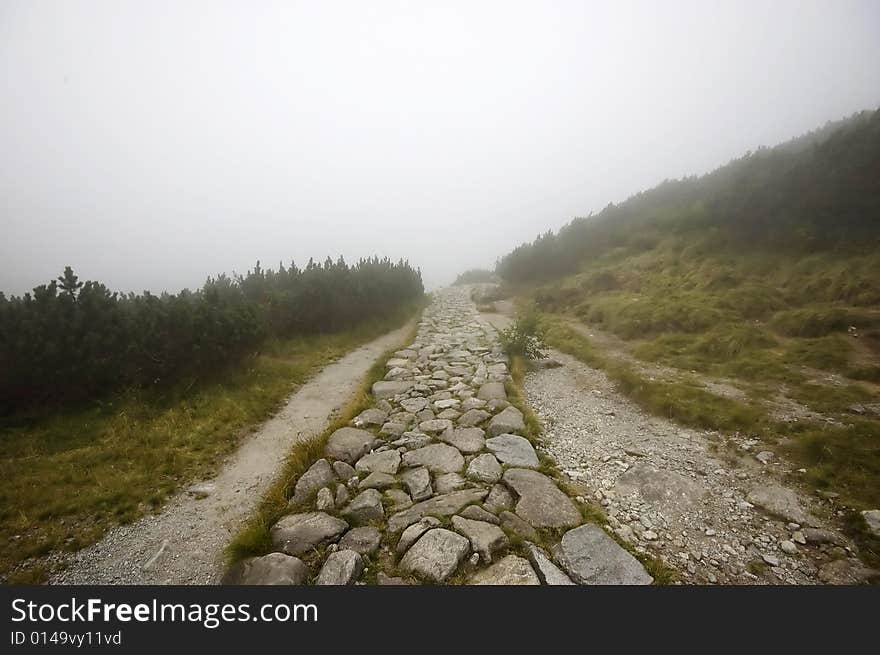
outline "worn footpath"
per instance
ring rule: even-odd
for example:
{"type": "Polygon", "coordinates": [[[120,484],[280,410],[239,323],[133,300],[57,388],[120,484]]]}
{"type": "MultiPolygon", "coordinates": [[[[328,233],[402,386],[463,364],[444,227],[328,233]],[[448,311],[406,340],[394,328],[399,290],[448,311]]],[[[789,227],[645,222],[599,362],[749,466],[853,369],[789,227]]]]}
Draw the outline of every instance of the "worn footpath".
{"type": "Polygon", "coordinates": [[[241,561],[228,572],[225,582],[247,584],[461,583],[474,584],[650,584],[653,580],[640,562],[597,525],[586,522],[584,508],[552,478],[528,437],[522,413],[508,401],[505,384],[509,381],[508,361],[496,342],[494,329],[480,319],[465,287],[436,292],[420,323],[417,339],[387,362],[386,377],[372,386],[375,404],[328,438],[323,456],[294,483],[287,513],[270,530],[274,553],[241,561]]]}

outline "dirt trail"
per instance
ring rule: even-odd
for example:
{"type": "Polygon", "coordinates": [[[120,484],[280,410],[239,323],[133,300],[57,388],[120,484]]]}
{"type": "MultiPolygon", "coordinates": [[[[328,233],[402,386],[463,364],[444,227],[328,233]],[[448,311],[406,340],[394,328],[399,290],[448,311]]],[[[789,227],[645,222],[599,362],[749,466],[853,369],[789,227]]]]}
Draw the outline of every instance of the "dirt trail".
{"type": "Polygon", "coordinates": [[[382,353],[401,344],[413,325],[409,324],[355,350],[328,366],[292,394],[284,408],[249,437],[229,459],[222,471],[214,478],[192,486],[172,499],[159,514],[146,516],[132,524],[110,530],[100,542],[70,556],[63,571],[58,572],[49,582],[53,584],[207,584],[216,582],[221,574],[223,549],[237,529],[251,513],[279,472],[285,456],[295,442],[320,433],[352,395],[370,367],[382,353]]]}

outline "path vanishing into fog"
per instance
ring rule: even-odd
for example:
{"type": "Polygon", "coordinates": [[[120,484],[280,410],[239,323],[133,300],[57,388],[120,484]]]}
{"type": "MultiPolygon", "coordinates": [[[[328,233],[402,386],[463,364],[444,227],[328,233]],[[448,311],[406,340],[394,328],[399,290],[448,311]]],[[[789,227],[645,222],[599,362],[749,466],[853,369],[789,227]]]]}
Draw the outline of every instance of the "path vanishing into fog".
{"type": "Polygon", "coordinates": [[[413,326],[409,324],[355,350],[328,366],[292,394],[284,408],[249,437],[230,458],[217,476],[192,486],[176,495],[159,514],[145,516],[134,523],[112,529],[97,544],[69,556],[65,569],[51,577],[50,584],[209,584],[217,581],[222,573],[224,548],[240,526],[251,514],[281,470],[284,460],[294,443],[322,432],[336,413],[350,400],[369,369],[382,353],[401,344],[413,326]]]}

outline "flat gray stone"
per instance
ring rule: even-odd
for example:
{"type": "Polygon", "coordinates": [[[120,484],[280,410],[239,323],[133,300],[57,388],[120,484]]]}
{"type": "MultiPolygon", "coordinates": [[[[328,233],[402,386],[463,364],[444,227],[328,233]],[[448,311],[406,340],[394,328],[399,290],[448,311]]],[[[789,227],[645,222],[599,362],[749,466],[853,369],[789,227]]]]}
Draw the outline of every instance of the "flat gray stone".
{"type": "Polygon", "coordinates": [[[359,483],[358,489],[377,489],[382,490],[390,488],[394,486],[398,483],[397,479],[392,475],[380,472],[375,472],[370,474],[359,483]]]}
{"type": "Polygon", "coordinates": [[[415,398],[408,398],[400,401],[400,406],[406,411],[415,414],[424,409],[429,405],[427,399],[420,397],[415,398]]]}
{"type": "Polygon", "coordinates": [[[537,454],[532,445],[527,439],[521,436],[510,434],[503,434],[486,440],[486,448],[492,452],[503,463],[511,466],[532,468],[540,466],[537,454]]]}
{"type": "Polygon", "coordinates": [[[401,473],[401,480],[406,487],[413,501],[418,502],[428,499],[433,495],[430,472],[424,467],[414,468],[401,473]]]}
{"type": "Polygon", "coordinates": [[[796,494],[790,489],[777,485],[770,484],[754,488],[747,496],[747,501],[776,517],[802,525],[817,526],[816,519],[805,510],[796,494]]]}
{"type": "Polygon", "coordinates": [[[455,530],[468,538],[474,551],[478,553],[483,562],[490,563],[495,553],[509,546],[509,539],[502,529],[495,524],[483,521],[469,519],[457,515],[452,517],[452,523],[455,530]]]}
{"type": "Polygon", "coordinates": [[[390,503],[389,511],[396,512],[412,506],[413,502],[409,494],[399,489],[393,488],[385,490],[383,495],[390,503]]]}
{"type": "Polygon", "coordinates": [[[372,526],[355,527],[348,531],[339,542],[339,548],[352,550],[360,555],[370,555],[377,551],[379,547],[381,539],[381,534],[379,530],[372,526]]]}
{"type": "Polygon", "coordinates": [[[275,547],[290,555],[298,555],[323,545],[334,542],[348,529],[349,524],[345,521],[329,515],[323,512],[309,512],[289,515],[281,518],[270,530],[270,537],[275,547]]]}
{"type": "Polygon", "coordinates": [[[400,453],[395,450],[387,450],[380,452],[373,452],[365,455],[359,459],[355,465],[356,471],[385,473],[392,475],[396,474],[401,462],[401,458],[400,453]]]}
{"type": "Polygon", "coordinates": [[[508,406],[492,418],[486,429],[488,436],[493,437],[503,434],[507,434],[520,433],[525,431],[525,427],[523,415],[518,409],[512,406],[508,406]]]}
{"type": "Polygon", "coordinates": [[[331,490],[327,487],[323,487],[318,492],[315,501],[315,506],[318,511],[326,511],[335,509],[335,505],[334,496],[331,490]]]}
{"type": "Polygon", "coordinates": [[[363,428],[382,425],[387,420],[387,413],[377,408],[369,408],[362,412],[352,420],[352,425],[357,428],[363,428]]]}
{"type": "Polygon", "coordinates": [[[473,409],[480,409],[486,406],[486,401],[480,399],[475,397],[471,397],[464,400],[459,408],[463,412],[469,411],[473,409]]]}
{"type": "Polygon", "coordinates": [[[452,428],[452,422],[447,419],[430,419],[422,422],[419,425],[419,430],[424,433],[434,435],[441,433],[452,428]]]}
{"type": "Polygon", "coordinates": [[[224,578],[223,584],[236,585],[300,585],[305,583],[309,575],[309,569],[299,558],[276,552],[260,557],[249,558],[238,563],[230,569],[224,578]]]}
{"type": "Polygon", "coordinates": [[[427,516],[442,518],[448,517],[458,512],[467,505],[479,502],[486,496],[487,491],[482,489],[467,489],[433,497],[416,504],[407,509],[392,515],[388,521],[388,530],[393,533],[399,532],[408,526],[427,516]]]}
{"type": "Polygon", "coordinates": [[[317,491],[331,484],[337,479],[333,469],[326,459],[319,459],[306,471],[301,475],[297,481],[294,489],[294,493],[290,500],[293,505],[303,504],[311,499],[317,491]]]}
{"type": "Polygon", "coordinates": [[[540,585],[541,582],[529,562],[523,558],[515,555],[509,555],[485,569],[474,574],[468,581],[468,585],[540,585]]]}
{"type": "Polygon", "coordinates": [[[519,497],[516,506],[516,513],[535,528],[559,528],[576,526],[582,522],[581,513],[568,496],[561,491],[551,479],[536,471],[516,468],[507,470],[503,476],[504,483],[516,492],[519,497]]]}
{"type": "Polygon", "coordinates": [[[340,480],[347,481],[356,476],[356,472],[352,466],[346,462],[342,461],[335,461],[332,466],[335,473],[340,480]]]}
{"type": "Polygon", "coordinates": [[[333,552],[327,558],[316,580],[316,585],[353,585],[364,569],[362,556],[355,551],[346,549],[333,552]]]}
{"type": "Polygon", "coordinates": [[[369,524],[372,521],[381,521],[384,517],[384,509],[382,505],[380,492],[375,489],[366,489],[357,495],[341,513],[355,526],[361,526],[369,524]]]}
{"type": "Polygon", "coordinates": [[[458,473],[446,473],[435,477],[433,485],[436,494],[446,494],[464,488],[466,485],[466,480],[458,473]]]}
{"type": "Polygon", "coordinates": [[[404,447],[407,449],[416,449],[432,443],[433,438],[420,432],[408,431],[402,434],[399,438],[393,441],[391,445],[398,447],[404,447]]]}
{"type": "Polygon", "coordinates": [[[509,511],[502,511],[499,515],[500,522],[503,529],[512,533],[523,539],[530,540],[538,540],[538,533],[531,525],[515,514],[509,511]]]}
{"type": "Polygon", "coordinates": [[[463,453],[468,454],[476,453],[483,450],[485,443],[484,432],[481,428],[471,427],[469,428],[461,428],[448,430],[438,435],[439,440],[453,446],[463,453]]]}
{"type": "Polygon", "coordinates": [[[507,400],[507,395],[504,382],[488,382],[479,387],[477,398],[484,401],[499,400],[507,400]]]}
{"type": "Polygon", "coordinates": [[[543,549],[532,543],[526,543],[525,547],[529,560],[542,584],[553,586],[566,586],[575,584],[567,575],[552,562],[548,554],[543,549]]]}
{"type": "Polygon", "coordinates": [[[380,435],[387,437],[397,438],[407,430],[408,425],[400,422],[389,421],[383,424],[379,432],[380,435]]]}
{"type": "Polygon", "coordinates": [[[491,414],[481,409],[471,409],[462,414],[457,420],[458,425],[464,427],[473,427],[478,425],[491,418],[491,414]]]}
{"type": "Polygon", "coordinates": [[[709,489],[703,484],[676,472],[656,468],[644,462],[640,462],[635,464],[620,477],[615,486],[615,491],[619,496],[638,495],[643,500],[656,505],[662,505],[664,513],[680,516],[690,509],[700,505],[709,489]]]}
{"type": "Polygon", "coordinates": [[[376,381],[372,387],[372,394],[376,400],[390,398],[407,392],[414,386],[414,382],[410,381],[376,381]]]}
{"type": "Polygon", "coordinates": [[[352,465],[365,454],[370,451],[373,445],[377,440],[373,434],[365,430],[349,427],[343,427],[332,433],[325,448],[325,454],[330,458],[342,460],[352,465]]]}
{"type": "Polygon", "coordinates": [[[441,526],[441,520],[430,516],[422,519],[406,528],[402,533],[396,547],[396,553],[402,554],[420,537],[430,529],[441,526]]]}
{"type": "Polygon", "coordinates": [[[437,583],[446,581],[455,571],[470,551],[470,544],[467,538],[443,528],[436,528],[430,530],[420,537],[406,553],[400,562],[400,570],[437,583]]]}
{"type": "Polygon", "coordinates": [[[618,544],[597,525],[587,524],[566,532],[561,541],[553,547],[552,552],[555,559],[568,574],[571,580],[579,584],[602,585],[645,585],[653,583],[653,579],[638,560],[618,544]]]}
{"type": "Polygon", "coordinates": [[[430,472],[440,474],[460,471],[464,465],[464,458],[459,450],[447,444],[432,444],[404,453],[402,461],[404,467],[426,467],[430,472]]]}
{"type": "Polygon", "coordinates": [[[476,505],[470,505],[462,510],[458,515],[469,519],[488,522],[493,524],[500,525],[501,522],[499,518],[490,512],[476,505]]]}
{"type": "Polygon", "coordinates": [[[510,510],[514,508],[515,499],[507,487],[501,484],[496,484],[491,489],[484,502],[484,506],[491,512],[497,513],[503,510],[510,510]]]}
{"type": "Polygon", "coordinates": [[[502,468],[495,456],[488,453],[484,453],[474,458],[467,467],[466,476],[468,479],[487,484],[495,484],[501,479],[502,473],[502,468]]]}

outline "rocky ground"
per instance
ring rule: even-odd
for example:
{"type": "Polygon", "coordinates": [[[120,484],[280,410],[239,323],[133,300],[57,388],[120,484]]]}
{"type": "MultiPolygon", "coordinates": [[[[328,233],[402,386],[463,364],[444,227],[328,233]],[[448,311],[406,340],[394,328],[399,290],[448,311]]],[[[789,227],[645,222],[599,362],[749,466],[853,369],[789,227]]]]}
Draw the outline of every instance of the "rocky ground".
{"type": "Polygon", "coordinates": [[[269,531],[276,552],[240,562],[228,572],[225,582],[247,584],[394,584],[459,582],[470,584],[649,584],[653,580],[642,563],[598,526],[584,520],[591,514],[553,479],[529,439],[521,411],[510,404],[505,387],[509,374],[506,357],[499,348],[493,328],[480,319],[465,287],[438,291],[422,319],[416,341],[388,361],[385,379],[372,386],[375,404],[328,438],[324,454],[294,484],[289,510],[269,531]]]}
{"type": "Polygon", "coordinates": [[[847,584],[864,582],[873,575],[857,558],[853,544],[832,528],[836,512],[833,498],[818,498],[782,481],[789,475],[800,473],[755,441],[683,428],[671,422],[647,415],[617,391],[605,375],[567,355],[553,351],[550,356],[562,366],[534,371],[526,376],[525,391],[528,400],[545,425],[547,450],[569,478],[579,484],[594,501],[602,504],[614,532],[641,552],[650,553],[678,570],[683,583],[755,584],[847,584]]]}

